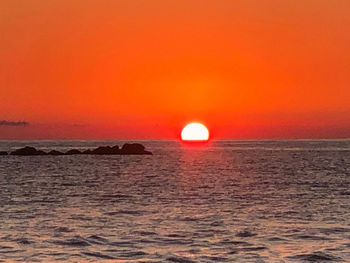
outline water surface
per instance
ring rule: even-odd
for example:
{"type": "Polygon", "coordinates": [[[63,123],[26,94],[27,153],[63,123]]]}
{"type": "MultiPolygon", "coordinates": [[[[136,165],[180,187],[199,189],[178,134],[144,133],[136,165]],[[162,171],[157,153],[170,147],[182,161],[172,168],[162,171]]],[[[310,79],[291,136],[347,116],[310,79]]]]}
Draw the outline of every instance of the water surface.
{"type": "MultiPolygon", "coordinates": [[[[300,141],[218,141],[204,147],[188,147],[173,141],[141,141],[154,156],[100,156],[86,155],[64,156],[0,156],[0,262],[54,262],[59,261],[82,262],[293,262],[350,262],[350,140],[300,141]]],[[[123,145],[123,141],[0,141],[0,150],[11,150],[28,145],[44,150],[53,149],[64,151],[72,148],[85,149],[103,145],[123,145]]]]}

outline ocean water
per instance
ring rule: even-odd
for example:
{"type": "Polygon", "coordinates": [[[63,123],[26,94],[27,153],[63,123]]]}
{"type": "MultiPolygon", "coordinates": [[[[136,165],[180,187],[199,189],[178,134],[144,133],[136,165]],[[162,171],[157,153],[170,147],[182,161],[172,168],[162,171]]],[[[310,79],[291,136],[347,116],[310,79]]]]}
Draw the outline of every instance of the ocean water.
{"type": "MultiPolygon", "coordinates": [[[[168,262],[172,263],[219,262],[350,262],[350,140],[292,140],[288,141],[217,141],[201,147],[187,146],[175,141],[141,141],[154,155],[150,156],[99,156],[87,155],[65,156],[0,156],[0,262],[168,262]]],[[[45,150],[50,149],[65,150],[73,148],[85,149],[103,145],[122,145],[124,141],[0,141],[0,150],[11,150],[28,145],[45,150]]]]}

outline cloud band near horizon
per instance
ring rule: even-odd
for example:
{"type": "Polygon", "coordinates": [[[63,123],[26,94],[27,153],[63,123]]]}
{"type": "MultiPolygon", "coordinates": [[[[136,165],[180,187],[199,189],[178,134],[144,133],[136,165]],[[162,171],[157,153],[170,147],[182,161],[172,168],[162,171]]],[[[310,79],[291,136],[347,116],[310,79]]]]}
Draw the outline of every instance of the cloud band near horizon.
{"type": "Polygon", "coordinates": [[[0,120],[0,126],[20,126],[24,127],[29,125],[29,122],[23,121],[12,121],[4,120],[0,120]]]}

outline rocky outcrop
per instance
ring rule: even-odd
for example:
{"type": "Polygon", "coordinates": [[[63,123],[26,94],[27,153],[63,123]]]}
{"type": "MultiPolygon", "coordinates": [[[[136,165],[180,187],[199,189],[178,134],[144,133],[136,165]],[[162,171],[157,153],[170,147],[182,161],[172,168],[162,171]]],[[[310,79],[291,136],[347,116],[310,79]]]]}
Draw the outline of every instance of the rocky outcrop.
{"type": "Polygon", "coordinates": [[[118,145],[112,147],[108,146],[102,146],[95,149],[91,151],[91,154],[103,155],[106,154],[120,154],[120,150],[118,145]]]}
{"type": "Polygon", "coordinates": [[[48,154],[43,151],[39,150],[38,150],[33,147],[30,147],[26,146],[26,147],[18,149],[12,152],[11,155],[29,156],[32,155],[45,155],[48,154]]]}
{"type": "Polygon", "coordinates": [[[76,149],[72,149],[68,151],[64,154],[67,155],[73,155],[82,154],[82,152],[76,149]]]}
{"type": "Polygon", "coordinates": [[[141,144],[137,143],[133,143],[131,144],[127,143],[125,144],[124,144],[121,150],[122,154],[127,154],[125,155],[132,154],[153,154],[150,152],[146,151],[144,146],[141,144]]]}
{"type": "Polygon", "coordinates": [[[63,155],[65,154],[61,152],[56,150],[50,150],[52,151],[48,152],[48,155],[63,155]]]}
{"type": "MultiPolygon", "coordinates": [[[[55,156],[60,155],[82,155],[80,154],[89,155],[152,155],[152,153],[145,150],[145,148],[142,144],[136,143],[126,143],[120,149],[118,145],[112,147],[110,146],[101,146],[96,148],[92,150],[89,149],[84,151],[81,151],[77,149],[71,149],[64,153],[56,150],[52,150],[47,153],[41,150],[38,150],[33,147],[26,146],[26,147],[18,149],[10,153],[12,155],[26,156],[39,155],[51,155],[55,156]]],[[[0,152],[0,156],[1,155],[7,155],[7,152],[3,152],[5,154],[1,154],[2,152],[0,152]]]]}

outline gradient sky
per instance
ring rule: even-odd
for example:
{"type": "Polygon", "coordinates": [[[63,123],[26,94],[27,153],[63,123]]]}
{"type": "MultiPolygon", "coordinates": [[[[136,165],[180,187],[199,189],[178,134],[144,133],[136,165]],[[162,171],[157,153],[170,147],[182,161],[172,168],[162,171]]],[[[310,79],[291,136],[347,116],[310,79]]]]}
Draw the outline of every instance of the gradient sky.
{"type": "Polygon", "coordinates": [[[350,0],[344,0],[185,0],[30,0],[0,0],[0,139],[71,138],[176,138],[185,124],[190,121],[200,121],[208,126],[214,138],[331,138],[350,137],[350,0]]]}

